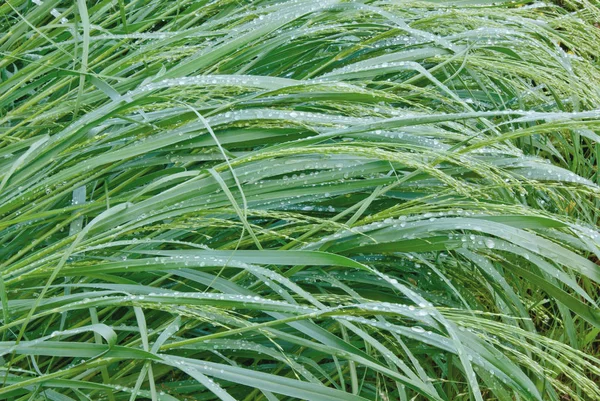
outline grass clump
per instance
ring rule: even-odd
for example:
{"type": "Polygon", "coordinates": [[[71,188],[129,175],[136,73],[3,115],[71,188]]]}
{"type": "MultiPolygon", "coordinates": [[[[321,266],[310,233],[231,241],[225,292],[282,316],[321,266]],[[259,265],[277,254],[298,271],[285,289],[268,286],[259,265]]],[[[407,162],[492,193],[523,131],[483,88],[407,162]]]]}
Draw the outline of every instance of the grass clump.
{"type": "Polygon", "coordinates": [[[600,400],[598,284],[600,280],[599,185],[600,72],[597,57],[599,7],[596,3],[466,2],[311,1],[109,1],[7,0],[0,7],[0,199],[1,399],[20,400],[361,400],[571,400],[600,400]]]}

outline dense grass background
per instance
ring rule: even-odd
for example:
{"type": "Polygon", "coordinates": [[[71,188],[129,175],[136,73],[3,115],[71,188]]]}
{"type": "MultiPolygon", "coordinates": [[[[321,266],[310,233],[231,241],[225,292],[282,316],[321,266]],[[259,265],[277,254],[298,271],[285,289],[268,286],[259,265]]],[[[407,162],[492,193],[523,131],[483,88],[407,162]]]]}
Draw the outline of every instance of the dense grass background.
{"type": "Polygon", "coordinates": [[[0,399],[69,401],[74,400],[435,400],[600,400],[599,304],[600,130],[599,7],[587,2],[542,3],[471,0],[452,2],[337,1],[123,0],[102,1],[8,0],[0,5],[0,337],[0,399]]]}

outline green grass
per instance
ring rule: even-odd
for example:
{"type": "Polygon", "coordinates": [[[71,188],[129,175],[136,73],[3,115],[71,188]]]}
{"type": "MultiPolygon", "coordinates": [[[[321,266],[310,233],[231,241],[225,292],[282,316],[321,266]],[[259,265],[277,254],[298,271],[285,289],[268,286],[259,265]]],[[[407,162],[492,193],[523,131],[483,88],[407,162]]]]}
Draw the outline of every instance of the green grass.
{"type": "Polygon", "coordinates": [[[600,173],[600,67],[598,57],[600,10],[596,2],[545,3],[473,1],[394,2],[177,0],[59,1],[5,0],[0,9],[0,400],[292,400],[581,401],[600,400],[600,265],[600,173]]]}

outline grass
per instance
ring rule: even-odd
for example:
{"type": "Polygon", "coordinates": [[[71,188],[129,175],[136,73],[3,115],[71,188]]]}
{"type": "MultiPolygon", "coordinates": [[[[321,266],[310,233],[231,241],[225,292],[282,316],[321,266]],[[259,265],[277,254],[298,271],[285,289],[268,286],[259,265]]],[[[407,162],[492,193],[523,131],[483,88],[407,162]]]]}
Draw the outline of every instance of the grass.
{"type": "Polygon", "coordinates": [[[600,73],[598,54],[600,8],[596,2],[533,3],[526,1],[442,1],[420,2],[308,0],[236,2],[227,0],[9,1],[0,4],[0,356],[0,400],[306,400],[315,401],[402,400],[530,400],[577,401],[600,400],[599,300],[600,214],[600,73]]]}

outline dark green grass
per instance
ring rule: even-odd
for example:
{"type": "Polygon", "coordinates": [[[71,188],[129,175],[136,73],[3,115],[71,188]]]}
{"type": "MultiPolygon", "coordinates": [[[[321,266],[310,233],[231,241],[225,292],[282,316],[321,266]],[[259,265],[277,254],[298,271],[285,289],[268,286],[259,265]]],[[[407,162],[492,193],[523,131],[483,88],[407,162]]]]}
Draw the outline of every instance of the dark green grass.
{"type": "Polygon", "coordinates": [[[600,400],[598,284],[600,280],[599,185],[600,130],[599,10],[596,3],[460,2],[222,1],[7,1],[0,5],[0,356],[0,400],[303,400],[574,401],[600,400]]]}

